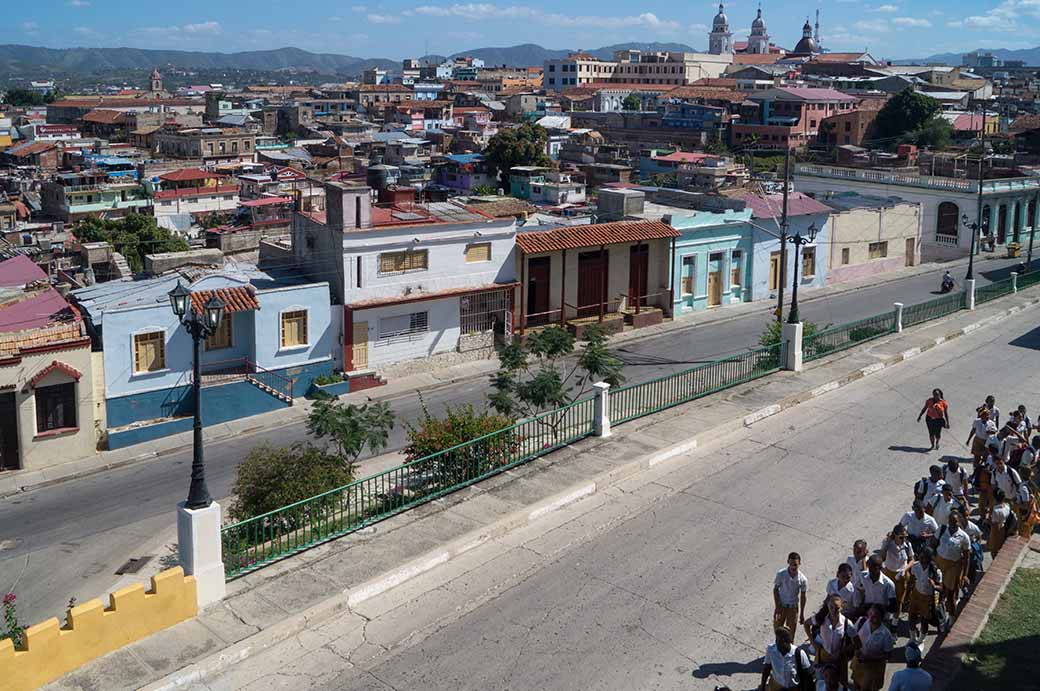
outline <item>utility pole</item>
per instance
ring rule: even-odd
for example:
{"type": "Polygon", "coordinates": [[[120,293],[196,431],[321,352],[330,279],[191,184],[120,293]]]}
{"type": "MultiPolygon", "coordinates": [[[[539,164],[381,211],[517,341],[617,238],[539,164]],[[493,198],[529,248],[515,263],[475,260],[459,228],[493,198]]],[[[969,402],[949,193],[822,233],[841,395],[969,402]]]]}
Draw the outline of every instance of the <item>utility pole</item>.
{"type": "Polygon", "coordinates": [[[786,252],[788,225],[788,213],[790,178],[790,165],[791,149],[787,147],[784,163],[783,190],[782,215],[780,226],[780,260],[776,317],[777,322],[782,324],[783,302],[784,289],[786,278],[786,252]]]}

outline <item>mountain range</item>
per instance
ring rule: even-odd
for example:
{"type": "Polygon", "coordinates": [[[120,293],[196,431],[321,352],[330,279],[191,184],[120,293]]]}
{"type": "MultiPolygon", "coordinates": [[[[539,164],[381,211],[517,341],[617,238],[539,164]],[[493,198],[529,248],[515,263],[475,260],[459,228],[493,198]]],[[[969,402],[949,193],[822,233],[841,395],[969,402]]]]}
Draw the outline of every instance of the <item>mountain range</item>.
{"type": "MultiPolygon", "coordinates": [[[[1024,49],[999,49],[985,50],[1001,60],[1022,60],[1028,66],[1040,65],[1040,47],[1024,49]]],[[[931,63],[941,63],[953,66],[961,65],[962,53],[942,53],[923,58],[899,60],[895,62],[910,64],[924,62],[931,63]]]]}

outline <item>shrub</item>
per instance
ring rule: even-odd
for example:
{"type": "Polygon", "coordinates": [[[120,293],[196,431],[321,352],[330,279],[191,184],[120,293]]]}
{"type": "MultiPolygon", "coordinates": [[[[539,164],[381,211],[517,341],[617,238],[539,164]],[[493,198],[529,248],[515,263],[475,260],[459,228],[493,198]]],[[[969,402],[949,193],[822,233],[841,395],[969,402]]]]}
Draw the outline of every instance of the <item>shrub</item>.
{"type": "Polygon", "coordinates": [[[16,647],[21,647],[24,643],[23,639],[24,633],[26,627],[20,624],[17,617],[16,607],[15,603],[16,599],[14,593],[9,592],[4,595],[0,601],[2,606],[3,629],[0,633],[0,640],[11,639],[16,647]]]}
{"type": "MultiPolygon", "coordinates": [[[[233,491],[236,497],[229,510],[229,514],[235,521],[242,521],[346,485],[353,480],[352,472],[339,458],[314,445],[302,443],[282,448],[266,444],[253,448],[238,468],[233,491]]],[[[298,518],[292,517],[289,522],[298,522],[298,518]]]]}
{"type": "Polygon", "coordinates": [[[313,382],[319,386],[326,386],[343,382],[344,380],[341,374],[337,373],[330,374],[324,374],[314,378],[313,382]]]}
{"type": "Polygon", "coordinates": [[[383,402],[360,405],[345,404],[326,392],[320,392],[307,420],[307,431],[319,440],[328,439],[351,474],[357,461],[366,448],[374,455],[387,447],[390,433],[394,426],[394,417],[388,403],[383,402]]]}
{"type": "MultiPolygon", "coordinates": [[[[781,323],[774,319],[770,321],[759,337],[759,344],[764,347],[776,344],[781,343],[782,339],[781,335],[782,329],[781,323]]],[[[812,340],[819,331],[825,330],[828,326],[821,328],[814,322],[805,321],[803,324],[803,330],[802,339],[803,345],[808,341],[812,340]]]]}

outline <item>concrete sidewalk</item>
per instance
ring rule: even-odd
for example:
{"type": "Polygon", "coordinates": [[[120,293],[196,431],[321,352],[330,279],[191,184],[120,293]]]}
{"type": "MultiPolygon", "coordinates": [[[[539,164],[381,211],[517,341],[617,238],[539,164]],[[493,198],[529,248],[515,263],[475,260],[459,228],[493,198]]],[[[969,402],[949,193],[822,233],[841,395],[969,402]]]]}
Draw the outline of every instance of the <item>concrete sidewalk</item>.
{"type": "MultiPolygon", "coordinates": [[[[190,431],[155,440],[145,444],[100,453],[38,470],[9,471],[0,475],[0,497],[47,486],[142,462],[151,461],[192,448],[192,435],[190,431]]],[[[422,391],[434,391],[456,383],[487,377],[497,369],[498,360],[484,360],[431,369],[426,372],[395,378],[383,386],[346,395],[342,399],[349,402],[385,401],[422,391]]],[[[646,340],[670,333],[728,322],[771,311],[775,307],[768,301],[757,301],[727,307],[723,309],[693,312],[651,327],[626,331],[611,338],[611,346],[646,340]]],[[[312,401],[297,398],[293,406],[254,416],[206,427],[203,434],[206,442],[224,440],[260,430],[268,430],[303,422],[310,410],[312,401]]],[[[877,277],[848,282],[811,291],[801,297],[803,304],[898,281],[922,274],[960,267],[967,264],[967,259],[942,264],[928,264],[905,268],[877,277]]],[[[1009,262],[1002,257],[977,257],[977,270],[981,273],[991,261],[1009,262]]]]}
{"type": "MultiPolygon", "coordinates": [[[[163,689],[194,687],[224,669],[294,636],[303,641],[309,630],[332,618],[357,622],[357,640],[350,644],[349,656],[355,660],[380,653],[392,622],[370,631],[367,622],[383,606],[380,596],[392,588],[407,589],[444,570],[455,576],[472,572],[476,582],[488,551],[475,549],[529,531],[539,531],[597,506],[616,505],[619,513],[643,511],[648,498],[616,488],[644,482],[635,478],[685,461],[684,454],[699,445],[721,442],[728,435],[1006,317],[1040,302],[1038,290],[1001,300],[811,363],[804,373],[779,373],[615,428],[615,436],[607,439],[591,438],[361,531],[282,561],[230,583],[227,599],[194,619],[96,661],[48,687],[52,689],[146,688],[163,689]]],[[[408,612],[412,618],[428,617],[435,613],[408,612]]],[[[482,587],[496,589],[496,583],[484,583],[482,587]]]]}

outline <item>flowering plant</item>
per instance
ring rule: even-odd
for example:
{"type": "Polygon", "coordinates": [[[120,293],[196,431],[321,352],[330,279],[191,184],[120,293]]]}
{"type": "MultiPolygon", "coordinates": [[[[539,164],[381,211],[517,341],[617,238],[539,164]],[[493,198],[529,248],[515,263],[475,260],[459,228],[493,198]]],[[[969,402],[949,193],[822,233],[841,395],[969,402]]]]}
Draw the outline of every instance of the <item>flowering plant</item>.
{"type": "Polygon", "coordinates": [[[0,630],[0,640],[11,639],[17,647],[22,645],[25,627],[18,623],[15,602],[17,597],[11,592],[4,594],[0,601],[0,605],[2,605],[3,627],[4,630],[0,630]]]}

